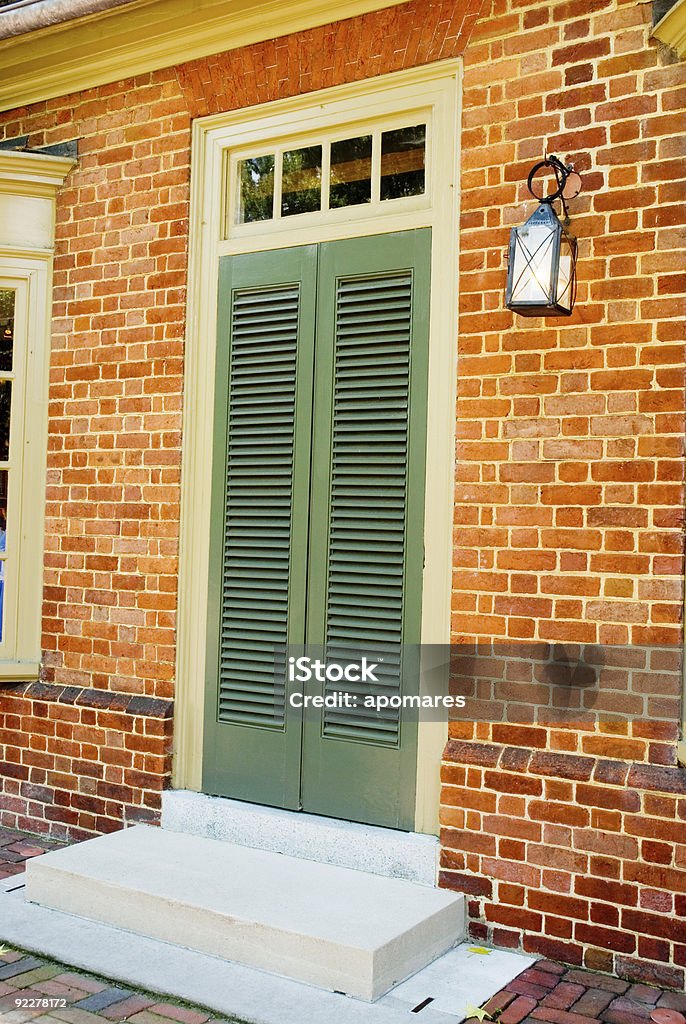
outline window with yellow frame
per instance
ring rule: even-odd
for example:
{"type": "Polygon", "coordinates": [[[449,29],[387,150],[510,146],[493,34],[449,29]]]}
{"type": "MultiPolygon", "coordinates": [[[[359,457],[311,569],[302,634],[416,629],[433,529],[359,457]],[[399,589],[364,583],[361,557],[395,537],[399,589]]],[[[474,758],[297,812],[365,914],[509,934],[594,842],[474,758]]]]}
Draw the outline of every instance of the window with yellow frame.
{"type": "Polygon", "coordinates": [[[0,153],[0,681],[37,679],[40,671],[47,444],[48,384],[50,353],[51,279],[53,253],[56,193],[74,164],[73,158],[35,151],[2,149],[0,153]]]}

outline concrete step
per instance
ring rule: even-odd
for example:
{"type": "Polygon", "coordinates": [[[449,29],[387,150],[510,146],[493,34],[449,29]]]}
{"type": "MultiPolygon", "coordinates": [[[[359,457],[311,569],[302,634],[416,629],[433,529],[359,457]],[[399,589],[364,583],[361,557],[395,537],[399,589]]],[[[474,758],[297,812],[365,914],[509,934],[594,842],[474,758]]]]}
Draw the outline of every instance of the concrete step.
{"type": "Polygon", "coordinates": [[[419,970],[459,941],[464,934],[464,898],[458,895],[409,882],[147,826],[138,826],[46,854],[27,863],[26,898],[31,902],[370,1001],[419,970]]]}
{"type": "Polygon", "coordinates": [[[167,790],[162,795],[162,828],[316,861],[376,874],[419,882],[433,887],[436,882],[439,844],[436,836],[411,833],[249,803],[182,790],[167,790]]]}

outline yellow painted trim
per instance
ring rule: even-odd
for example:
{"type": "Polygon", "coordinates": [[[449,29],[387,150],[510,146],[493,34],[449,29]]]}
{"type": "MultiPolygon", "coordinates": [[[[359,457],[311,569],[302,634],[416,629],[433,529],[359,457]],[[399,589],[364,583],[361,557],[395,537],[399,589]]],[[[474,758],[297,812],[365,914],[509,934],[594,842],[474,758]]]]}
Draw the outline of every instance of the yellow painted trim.
{"type": "Polygon", "coordinates": [[[686,0],[679,0],[652,29],[652,36],[674,49],[679,56],[686,56],[686,0]]]}
{"type": "Polygon", "coordinates": [[[47,435],[48,431],[48,391],[50,348],[52,250],[53,246],[56,192],[74,161],[42,154],[0,152],[0,285],[16,289],[17,297],[11,436],[8,523],[10,528],[5,587],[5,619],[4,638],[0,644],[0,680],[38,679],[40,668],[47,435]]]}
{"type": "Polygon", "coordinates": [[[19,151],[0,151],[0,190],[15,194],[42,197],[46,195],[53,196],[74,164],[72,159],[42,153],[19,151]]]}
{"type": "MultiPolygon", "coordinates": [[[[426,561],[423,584],[422,642],[447,646],[450,639],[450,612],[455,430],[458,187],[457,164],[461,61],[448,61],[233,112],[195,120],[193,127],[189,286],[186,347],[181,515],[181,542],[177,644],[177,674],[173,786],[201,791],[209,539],[209,508],[207,500],[211,475],[218,260],[223,253],[274,248],[284,245],[283,233],[277,230],[223,239],[223,210],[228,150],[260,139],[330,130],[339,123],[360,123],[404,110],[429,112],[433,143],[428,152],[432,199],[422,210],[412,208],[369,220],[327,221],[305,227],[289,226],[287,245],[425,226],[433,231],[426,506],[426,561]]],[[[420,723],[415,831],[434,834],[438,831],[441,757],[447,737],[447,723],[420,723]]]]}
{"type": "Polygon", "coordinates": [[[40,663],[16,662],[0,662],[0,681],[9,682],[16,682],[31,681],[39,679],[40,673],[40,663]]]}
{"type": "Polygon", "coordinates": [[[193,0],[138,0],[119,8],[53,26],[0,42],[0,110],[10,109],[171,66],[201,57],[293,33],[399,4],[406,0],[347,0],[344,8],[332,0],[268,0],[193,0]]]}

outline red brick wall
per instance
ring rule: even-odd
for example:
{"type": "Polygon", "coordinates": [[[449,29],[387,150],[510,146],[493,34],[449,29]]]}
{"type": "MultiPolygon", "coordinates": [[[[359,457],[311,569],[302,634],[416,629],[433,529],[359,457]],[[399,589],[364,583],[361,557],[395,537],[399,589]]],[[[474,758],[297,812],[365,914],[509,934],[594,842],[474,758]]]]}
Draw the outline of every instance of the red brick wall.
{"type": "Polygon", "coordinates": [[[611,643],[681,643],[682,601],[685,223],[684,182],[686,75],[684,63],[670,63],[670,54],[649,40],[650,5],[600,0],[546,4],[496,0],[483,12],[466,53],[463,120],[458,482],[456,524],[455,635],[611,643]],[[570,203],[573,231],[579,238],[579,295],[573,317],[554,320],[514,318],[503,306],[507,232],[536,208],[526,188],[526,174],[546,149],[572,161],[583,176],[583,193],[570,203]]]}
{"type": "MultiPolygon", "coordinates": [[[[59,198],[51,385],[43,688],[13,688],[0,694],[0,755],[6,775],[0,820],[58,834],[107,830],[155,811],[170,771],[168,701],[173,697],[182,373],[191,118],[457,55],[466,48],[462,151],[461,306],[454,618],[455,640],[469,637],[647,643],[680,641],[683,393],[683,151],[686,72],[648,39],[649,4],[611,0],[550,3],[488,0],[474,29],[479,2],[415,0],[400,7],[0,115],[4,137],[28,133],[33,146],[79,137],[81,158],[59,198]],[[572,203],[573,229],[581,239],[579,306],[570,321],[517,321],[502,309],[507,231],[530,211],[523,180],[545,147],[575,161],[584,178],[584,193],[572,203]]],[[[522,731],[454,725],[445,757],[443,884],[470,892],[474,934],[600,967],[641,972],[634,959],[665,965],[662,980],[676,984],[682,976],[686,939],[680,930],[686,879],[682,826],[686,805],[672,737],[642,733],[591,740],[570,730],[522,731]]]]}
{"type": "MultiPolygon", "coordinates": [[[[461,54],[482,0],[415,0],[405,5],[109,85],[0,115],[1,137],[28,134],[30,147],[79,138],[79,162],[58,197],[54,318],[51,368],[45,597],[43,627],[44,682],[59,689],[41,689],[42,740],[36,739],[36,714],[11,690],[0,690],[0,772],[9,776],[0,808],[0,822],[62,835],[111,829],[142,814],[140,807],[159,808],[159,795],[171,774],[171,746],[151,742],[145,779],[135,775],[141,765],[110,763],[108,738],[95,733],[94,712],[59,700],[61,685],[166,701],[173,698],[179,509],[179,485],[191,117],[260,102],[461,54]],[[123,787],[114,800],[110,785],[123,787]]],[[[132,749],[140,752],[139,717],[123,714],[118,723],[132,749]]]]}
{"type": "Polygon", "coordinates": [[[63,837],[110,830],[155,813],[171,768],[171,702],[174,686],[180,451],[189,177],[190,117],[173,69],[0,115],[4,137],[26,134],[34,147],[79,137],[79,162],[58,196],[50,389],[42,684],[37,687],[0,688],[0,775],[6,775],[0,806],[0,823],[63,837]]]}
{"type": "MultiPolygon", "coordinates": [[[[457,489],[453,613],[454,637],[676,646],[682,642],[684,367],[686,66],[648,38],[651,5],[600,0],[543,4],[518,0],[488,0],[466,52],[463,126],[457,489]],[[511,225],[523,222],[534,207],[526,189],[526,173],[546,150],[574,162],[584,179],[583,193],[570,203],[573,231],[579,238],[579,297],[571,319],[519,320],[503,309],[506,242],[511,225]]],[[[686,963],[686,771],[676,766],[676,728],[664,722],[641,720],[587,732],[574,729],[453,723],[443,765],[443,884],[470,893],[474,937],[682,988],[686,963]]]]}
{"type": "Polygon", "coordinates": [[[36,683],[11,685],[0,694],[0,736],[3,745],[2,786],[0,797],[0,824],[76,840],[119,829],[124,825],[158,821],[160,794],[168,775],[172,736],[173,701],[135,696],[110,690],[36,683]]]}

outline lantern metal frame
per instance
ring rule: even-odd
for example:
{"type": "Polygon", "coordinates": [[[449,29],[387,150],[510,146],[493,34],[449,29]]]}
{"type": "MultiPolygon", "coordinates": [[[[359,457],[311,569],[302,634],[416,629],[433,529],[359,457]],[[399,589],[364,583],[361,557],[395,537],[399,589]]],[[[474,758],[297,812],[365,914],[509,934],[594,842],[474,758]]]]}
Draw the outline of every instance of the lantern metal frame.
{"type": "Polygon", "coordinates": [[[525,223],[550,227],[551,237],[545,239],[534,252],[529,252],[521,238],[520,229],[515,227],[511,230],[508,253],[508,268],[506,292],[506,307],[523,316],[571,316],[576,300],[576,268],[578,251],[576,238],[566,230],[570,220],[565,199],[565,191],[568,179],[575,169],[570,165],[565,165],[556,156],[546,156],[544,160],[536,164],[529,173],[527,183],[531,195],[538,200],[539,206],[525,223]],[[532,272],[542,290],[546,293],[548,300],[545,304],[539,300],[531,302],[512,301],[523,275],[528,271],[532,272]],[[542,167],[551,167],[556,177],[557,189],[548,196],[537,196],[533,186],[535,176],[542,167]],[[547,284],[537,278],[533,263],[541,246],[552,244],[550,263],[550,278],[547,284]],[[557,294],[560,258],[563,238],[569,247],[570,263],[569,283],[561,295],[557,294]],[[525,264],[517,279],[514,279],[515,259],[518,246],[524,250],[525,264]],[[555,200],[560,200],[564,214],[564,220],[560,220],[553,206],[555,200]],[[560,301],[569,288],[569,309],[561,305],[560,301]]]}

